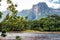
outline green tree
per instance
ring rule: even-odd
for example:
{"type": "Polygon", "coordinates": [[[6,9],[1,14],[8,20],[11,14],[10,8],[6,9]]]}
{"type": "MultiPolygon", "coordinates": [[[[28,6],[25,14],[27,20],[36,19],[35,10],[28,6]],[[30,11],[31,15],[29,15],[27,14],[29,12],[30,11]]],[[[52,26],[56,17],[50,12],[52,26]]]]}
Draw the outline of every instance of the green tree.
{"type": "Polygon", "coordinates": [[[0,19],[2,16],[2,12],[0,10],[0,19]]]}

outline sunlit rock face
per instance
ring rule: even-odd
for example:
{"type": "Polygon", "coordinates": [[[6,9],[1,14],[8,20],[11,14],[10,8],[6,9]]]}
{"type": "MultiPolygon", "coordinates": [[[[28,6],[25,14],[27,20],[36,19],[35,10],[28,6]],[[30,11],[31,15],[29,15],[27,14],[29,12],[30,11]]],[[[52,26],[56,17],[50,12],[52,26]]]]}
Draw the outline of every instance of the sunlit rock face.
{"type": "Polygon", "coordinates": [[[46,15],[49,10],[47,5],[45,4],[47,3],[41,2],[43,3],[39,3],[35,5],[33,5],[32,9],[28,10],[25,10],[24,12],[24,10],[18,14],[24,16],[28,16],[29,21],[30,20],[34,20],[39,19],[46,16],[46,15]],[[27,15],[27,14],[28,14],[29,15],[27,15]]]}
{"type": "Polygon", "coordinates": [[[47,15],[51,15],[55,14],[60,15],[60,9],[57,9],[49,8],[47,4],[43,2],[40,2],[40,3],[33,5],[31,9],[27,10],[23,10],[23,11],[18,13],[20,17],[21,16],[27,16],[28,18],[28,20],[38,20],[38,19],[47,17],[47,15]]]}
{"type": "Polygon", "coordinates": [[[35,16],[35,20],[38,19],[43,18],[41,17],[46,17],[47,13],[48,15],[49,7],[45,4],[47,3],[41,2],[43,3],[39,3],[35,5],[34,4],[31,10],[32,10],[32,11],[35,16]]]}
{"type": "Polygon", "coordinates": [[[33,5],[33,8],[32,8],[34,15],[35,13],[36,18],[34,19],[37,19],[39,15],[41,15],[41,13],[39,13],[39,10],[38,5],[33,5]]]}

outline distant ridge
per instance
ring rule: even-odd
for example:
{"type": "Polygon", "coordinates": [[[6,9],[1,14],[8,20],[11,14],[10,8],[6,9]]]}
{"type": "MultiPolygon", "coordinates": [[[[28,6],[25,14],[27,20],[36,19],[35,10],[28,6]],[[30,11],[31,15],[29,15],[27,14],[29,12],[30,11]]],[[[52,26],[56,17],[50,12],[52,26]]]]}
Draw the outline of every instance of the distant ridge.
{"type": "MultiPolygon", "coordinates": [[[[41,2],[37,4],[32,6],[32,8],[28,10],[24,10],[20,12],[19,11],[17,15],[23,17],[27,16],[28,18],[28,20],[38,20],[38,19],[46,17],[47,15],[51,15],[55,14],[60,15],[60,9],[56,9],[50,8],[48,6],[45,2],[41,2]]],[[[7,11],[2,12],[4,13],[8,12],[7,11]]],[[[8,10],[9,14],[10,12],[8,10]]],[[[27,4],[27,6],[28,6],[28,5],[27,4]]],[[[4,15],[4,14],[3,13],[3,15],[4,15]]]]}

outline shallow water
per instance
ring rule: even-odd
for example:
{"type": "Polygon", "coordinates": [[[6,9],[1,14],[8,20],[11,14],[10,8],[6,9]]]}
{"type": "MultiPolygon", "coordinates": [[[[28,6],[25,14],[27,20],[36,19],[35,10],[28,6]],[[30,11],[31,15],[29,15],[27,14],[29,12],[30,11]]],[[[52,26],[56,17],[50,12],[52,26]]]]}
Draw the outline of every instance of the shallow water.
{"type": "Polygon", "coordinates": [[[21,36],[22,38],[22,40],[60,40],[60,34],[40,34],[28,33],[7,33],[7,35],[4,39],[8,40],[11,39],[12,40],[16,38],[16,36],[21,36]]]}

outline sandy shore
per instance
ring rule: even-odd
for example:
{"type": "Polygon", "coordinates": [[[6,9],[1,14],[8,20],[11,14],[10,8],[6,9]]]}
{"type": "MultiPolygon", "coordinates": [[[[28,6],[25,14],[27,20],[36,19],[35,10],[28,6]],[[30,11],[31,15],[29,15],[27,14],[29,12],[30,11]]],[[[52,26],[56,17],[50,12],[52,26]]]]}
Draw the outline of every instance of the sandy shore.
{"type": "Polygon", "coordinates": [[[6,32],[9,33],[30,33],[41,34],[60,34],[60,32],[41,32],[37,31],[33,32],[27,32],[23,31],[23,32],[16,31],[14,32],[6,32]]]}

